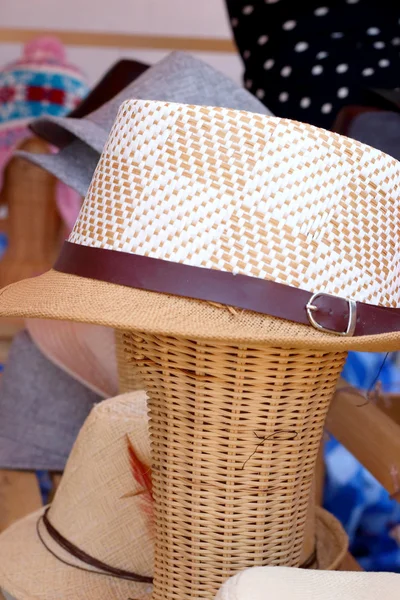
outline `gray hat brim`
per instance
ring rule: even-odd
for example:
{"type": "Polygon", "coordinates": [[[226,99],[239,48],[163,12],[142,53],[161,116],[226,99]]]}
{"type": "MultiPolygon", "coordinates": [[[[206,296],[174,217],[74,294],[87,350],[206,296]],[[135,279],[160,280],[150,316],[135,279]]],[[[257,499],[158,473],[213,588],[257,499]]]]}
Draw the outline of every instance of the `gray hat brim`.
{"type": "Polygon", "coordinates": [[[81,427],[95,403],[99,402],[101,398],[48,360],[35,345],[27,332],[23,331],[14,338],[1,382],[0,395],[0,469],[62,471],[81,427]]]}
{"type": "Polygon", "coordinates": [[[49,143],[58,147],[62,148],[70,144],[78,138],[100,154],[107,140],[109,132],[101,127],[91,120],[87,118],[77,119],[78,118],[55,117],[50,116],[45,119],[40,119],[32,124],[32,128],[37,135],[49,143]]]}
{"type": "Polygon", "coordinates": [[[88,146],[80,140],[75,139],[72,143],[59,151],[58,154],[37,154],[21,151],[17,151],[15,155],[25,159],[51,173],[58,179],[72,188],[84,197],[88,190],[93,173],[97,165],[99,159],[99,155],[96,150],[88,146]]]}
{"type": "Polygon", "coordinates": [[[81,119],[47,117],[38,119],[31,124],[31,129],[38,135],[50,143],[61,148],[70,143],[75,138],[79,138],[98,152],[101,153],[120,106],[125,100],[138,99],[210,106],[216,106],[264,114],[271,114],[260,101],[229,78],[206,63],[190,55],[179,52],[174,52],[150,68],[107,103],[86,117],[81,119]]]}

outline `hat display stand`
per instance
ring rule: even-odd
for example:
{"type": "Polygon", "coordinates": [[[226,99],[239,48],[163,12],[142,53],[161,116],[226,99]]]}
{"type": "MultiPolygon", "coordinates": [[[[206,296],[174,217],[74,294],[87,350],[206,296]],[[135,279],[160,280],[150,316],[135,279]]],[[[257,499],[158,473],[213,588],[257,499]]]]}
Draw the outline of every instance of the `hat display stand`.
{"type": "Polygon", "coordinates": [[[314,495],[310,505],[314,470],[327,410],[347,353],[271,348],[261,345],[241,346],[141,333],[125,333],[125,351],[139,371],[149,398],[150,430],[153,458],[153,486],[155,502],[156,534],[154,588],[153,600],[193,598],[212,598],[222,583],[235,572],[253,565],[271,565],[323,567],[317,564],[313,511],[314,495]]]}
{"type": "MultiPolygon", "coordinates": [[[[38,167],[29,163],[18,157],[14,157],[7,166],[4,177],[4,186],[2,192],[3,201],[8,206],[8,247],[1,261],[0,276],[0,287],[31,276],[38,275],[50,267],[54,259],[60,240],[61,221],[57,211],[55,199],[55,178],[38,167]]],[[[29,138],[22,143],[19,148],[23,150],[35,153],[42,153],[48,151],[48,145],[36,138],[29,138]]]]}

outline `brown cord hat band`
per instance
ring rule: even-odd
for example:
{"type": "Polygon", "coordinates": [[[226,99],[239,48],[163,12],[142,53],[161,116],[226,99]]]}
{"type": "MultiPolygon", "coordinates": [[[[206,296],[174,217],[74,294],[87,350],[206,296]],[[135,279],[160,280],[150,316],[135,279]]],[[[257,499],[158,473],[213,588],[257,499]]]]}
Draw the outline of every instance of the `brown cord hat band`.
{"type": "MultiPolygon", "coordinates": [[[[50,522],[48,516],[49,508],[47,508],[36,524],[37,535],[45,548],[58,560],[67,566],[93,574],[107,576],[142,583],[153,583],[153,578],[139,575],[135,573],[112,567],[92,557],[64,538],[53,526],[50,522]],[[47,532],[54,541],[71,555],[89,566],[95,567],[98,571],[94,571],[71,563],[61,558],[52,550],[48,546],[44,540],[39,528],[40,522],[43,522],[47,532]]],[[[307,560],[298,567],[301,569],[318,568],[318,560],[316,548],[307,560]]]]}
{"type": "Polygon", "coordinates": [[[154,292],[170,294],[187,298],[214,302],[279,318],[310,326],[328,333],[351,336],[377,335],[400,330],[400,309],[381,307],[353,301],[323,293],[317,294],[283,284],[244,275],[234,275],[228,272],[192,266],[134,254],[64,242],[61,253],[54,267],[57,271],[82,277],[154,292]]]}
{"type": "Polygon", "coordinates": [[[68,566],[100,575],[106,575],[120,579],[149,584],[153,584],[153,578],[148,576],[143,576],[139,574],[121,569],[113,567],[89,555],[64,537],[54,527],[49,520],[48,515],[49,509],[48,507],[39,519],[37,523],[37,533],[40,540],[47,550],[56,558],[68,566]],[[84,563],[99,570],[97,571],[89,570],[70,563],[62,559],[48,547],[40,533],[39,526],[40,521],[42,521],[48,534],[53,540],[57,544],[72,556],[78,559],[84,563]]]}

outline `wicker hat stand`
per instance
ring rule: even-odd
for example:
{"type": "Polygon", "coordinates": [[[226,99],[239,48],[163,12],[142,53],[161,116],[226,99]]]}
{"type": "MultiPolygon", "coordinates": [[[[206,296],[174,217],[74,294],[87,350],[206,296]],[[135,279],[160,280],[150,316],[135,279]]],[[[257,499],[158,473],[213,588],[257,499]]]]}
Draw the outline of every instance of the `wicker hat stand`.
{"type": "Polygon", "coordinates": [[[280,349],[254,345],[247,347],[138,333],[126,332],[124,354],[134,370],[138,371],[149,398],[156,527],[156,538],[153,600],[213,598],[218,588],[232,573],[253,565],[275,565],[298,566],[312,559],[315,545],[313,503],[310,499],[316,459],[323,432],[326,413],[347,353],[280,349]]]}
{"type": "MultiPolygon", "coordinates": [[[[7,165],[4,176],[4,186],[2,192],[2,201],[8,208],[7,231],[10,245],[1,261],[0,274],[0,288],[16,281],[42,273],[50,268],[57,254],[60,243],[61,220],[57,210],[55,199],[55,191],[56,181],[54,177],[40,168],[19,157],[13,157],[7,165]]],[[[37,138],[28,138],[19,145],[19,150],[24,150],[33,153],[48,153],[48,145],[37,138]]]]}

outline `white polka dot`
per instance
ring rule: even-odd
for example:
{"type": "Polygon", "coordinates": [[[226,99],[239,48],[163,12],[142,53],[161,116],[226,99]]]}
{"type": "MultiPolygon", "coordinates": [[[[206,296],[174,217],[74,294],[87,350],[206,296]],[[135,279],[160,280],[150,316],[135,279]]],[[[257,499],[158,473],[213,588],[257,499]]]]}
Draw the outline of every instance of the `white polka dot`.
{"type": "Polygon", "coordinates": [[[315,10],[314,13],[317,16],[325,16],[329,11],[328,7],[320,7],[315,10]]]}
{"type": "Polygon", "coordinates": [[[252,13],[254,9],[255,8],[251,5],[247,5],[243,7],[242,12],[244,15],[248,15],[252,13]]]}
{"type": "Polygon", "coordinates": [[[396,37],[392,39],[392,43],[395,47],[396,46],[400,45],[400,37],[396,37]]]}
{"type": "Polygon", "coordinates": [[[232,27],[238,27],[236,26],[240,23],[239,22],[237,18],[233,18],[232,17],[231,22],[232,27]]]}
{"type": "Polygon", "coordinates": [[[258,42],[259,45],[264,45],[268,42],[269,38],[267,35],[263,35],[259,37],[258,42]]]}
{"type": "Polygon", "coordinates": [[[281,75],[284,77],[289,77],[291,75],[292,69],[290,66],[285,66],[281,71],[281,75]]]}
{"type": "Polygon", "coordinates": [[[380,31],[378,28],[374,27],[369,27],[371,28],[367,29],[367,34],[371,36],[379,35],[380,31]]]}
{"type": "Polygon", "coordinates": [[[342,99],[348,96],[349,91],[348,88],[344,87],[341,88],[340,87],[337,93],[337,96],[342,99]]]}
{"type": "Polygon", "coordinates": [[[390,65],[390,61],[386,59],[381,59],[378,64],[379,64],[380,67],[384,68],[389,66],[390,65]]]}
{"type": "Polygon", "coordinates": [[[296,52],[302,52],[308,49],[308,47],[309,47],[307,42],[300,42],[296,44],[295,49],[296,52]]]}
{"type": "Polygon", "coordinates": [[[374,71],[375,70],[371,68],[367,68],[363,70],[362,73],[363,76],[369,76],[373,75],[374,71]]]}
{"type": "Polygon", "coordinates": [[[360,1],[358,0],[347,0],[345,1],[349,4],[356,4],[360,1]]]}
{"type": "Polygon", "coordinates": [[[279,101],[282,102],[286,102],[288,100],[289,96],[290,95],[286,92],[282,92],[279,96],[279,101]]]}
{"type": "Polygon", "coordinates": [[[316,57],[319,61],[320,60],[324,59],[328,57],[328,53],[324,51],[322,51],[320,52],[316,55],[316,57]]]}
{"type": "Polygon", "coordinates": [[[248,90],[249,89],[252,87],[253,83],[253,81],[248,79],[247,81],[246,79],[245,86],[248,90]]]}
{"type": "Polygon", "coordinates": [[[264,64],[264,69],[269,70],[274,66],[275,62],[273,59],[268,59],[264,64]]]}
{"type": "Polygon", "coordinates": [[[319,75],[323,73],[323,67],[320,65],[315,65],[312,69],[312,71],[311,71],[313,75],[319,75]]]}
{"type": "Polygon", "coordinates": [[[343,63],[341,64],[339,64],[336,68],[336,72],[339,73],[345,73],[348,69],[348,65],[343,63]]]}
{"type": "Polygon", "coordinates": [[[331,38],[334,39],[339,39],[343,37],[345,35],[341,32],[334,32],[331,34],[331,38]]]}
{"type": "Polygon", "coordinates": [[[325,114],[329,114],[332,110],[332,104],[328,103],[325,103],[321,108],[321,112],[325,114]]]}
{"type": "Polygon", "coordinates": [[[268,4],[274,4],[280,1],[278,0],[265,0],[265,3],[268,4]]]}
{"type": "Polygon", "coordinates": [[[310,98],[306,97],[305,97],[301,99],[300,104],[301,108],[303,108],[305,109],[309,107],[311,103],[311,102],[310,98]]]}
{"type": "Polygon", "coordinates": [[[383,49],[385,47],[385,43],[382,41],[376,41],[378,42],[374,42],[374,44],[373,44],[376,49],[383,49]]]}
{"type": "Polygon", "coordinates": [[[289,31],[295,28],[297,24],[296,21],[292,20],[289,20],[285,22],[282,27],[283,27],[284,30],[289,31]]]}
{"type": "Polygon", "coordinates": [[[261,89],[259,89],[256,91],[256,95],[259,99],[263,99],[265,95],[265,91],[261,89]]]}
{"type": "Polygon", "coordinates": [[[243,53],[243,58],[246,59],[247,59],[251,56],[251,52],[249,50],[245,50],[243,53]]]}

